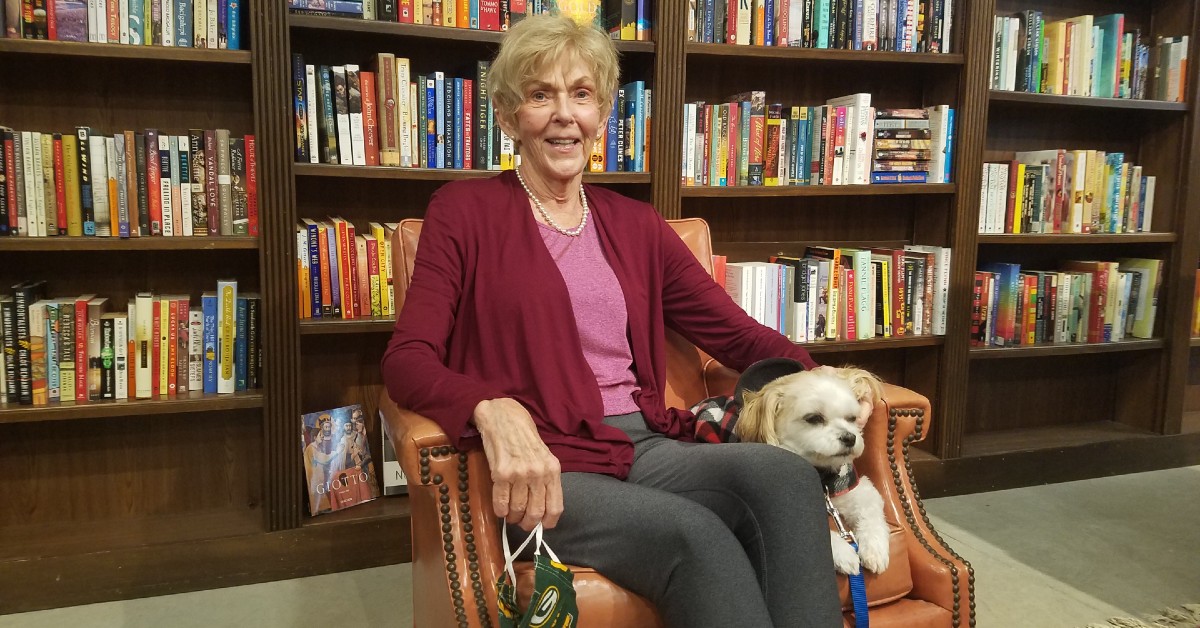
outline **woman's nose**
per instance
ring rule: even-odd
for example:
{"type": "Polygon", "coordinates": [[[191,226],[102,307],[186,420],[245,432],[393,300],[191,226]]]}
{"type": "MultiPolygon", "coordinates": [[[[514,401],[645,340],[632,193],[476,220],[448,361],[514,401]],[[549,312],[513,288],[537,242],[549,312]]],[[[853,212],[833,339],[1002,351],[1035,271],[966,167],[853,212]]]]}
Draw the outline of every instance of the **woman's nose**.
{"type": "Polygon", "coordinates": [[[553,99],[553,115],[555,120],[566,124],[574,121],[574,113],[572,107],[573,105],[567,95],[561,94],[553,99]]]}

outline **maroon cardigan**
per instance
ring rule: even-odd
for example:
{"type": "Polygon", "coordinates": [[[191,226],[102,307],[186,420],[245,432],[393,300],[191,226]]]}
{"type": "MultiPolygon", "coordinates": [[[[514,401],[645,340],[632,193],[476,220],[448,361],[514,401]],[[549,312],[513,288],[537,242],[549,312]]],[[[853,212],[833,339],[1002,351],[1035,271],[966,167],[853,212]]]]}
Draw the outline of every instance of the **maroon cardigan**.
{"type": "MultiPolygon", "coordinates": [[[[545,443],[560,461],[562,470],[602,473],[624,479],[632,463],[633,446],[623,432],[603,424],[602,401],[595,377],[583,355],[566,284],[541,239],[526,196],[513,173],[506,172],[491,179],[451,182],[435,192],[427,210],[410,287],[382,363],[383,376],[392,400],[439,423],[459,449],[479,447],[479,434],[468,422],[479,401],[511,396],[529,410],[545,443]]],[[[810,368],[816,365],[805,350],[753,320],[714,282],[671,228],[650,205],[624,197],[604,188],[586,185],[589,207],[604,251],[623,290],[628,310],[629,338],[639,390],[634,398],[652,429],[681,440],[692,440],[694,417],[685,410],[663,408],[666,371],[665,331],[668,326],[725,364],[739,371],[761,358],[792,356],[810,368]]]]}

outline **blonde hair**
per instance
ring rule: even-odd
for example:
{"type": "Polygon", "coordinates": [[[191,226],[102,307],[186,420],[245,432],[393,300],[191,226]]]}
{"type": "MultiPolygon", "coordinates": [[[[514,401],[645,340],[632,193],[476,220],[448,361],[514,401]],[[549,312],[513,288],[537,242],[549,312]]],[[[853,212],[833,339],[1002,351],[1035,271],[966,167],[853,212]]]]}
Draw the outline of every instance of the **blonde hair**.
{"type": "Polygon", "coordinates": [[[582,24],[565,15],[542,14],[527,17],[512,27],[503,38],[499,51],[490,68],[487,86],[497,117],[514,128],[516,112],[524,100],[524,88],[547,68],[562,61],[574,59],[583,61],[588,68],[596,85],[596,99],[602,120],[610,113],[619,78],[618,55],[610,37],[590,24],[582,24]]]}

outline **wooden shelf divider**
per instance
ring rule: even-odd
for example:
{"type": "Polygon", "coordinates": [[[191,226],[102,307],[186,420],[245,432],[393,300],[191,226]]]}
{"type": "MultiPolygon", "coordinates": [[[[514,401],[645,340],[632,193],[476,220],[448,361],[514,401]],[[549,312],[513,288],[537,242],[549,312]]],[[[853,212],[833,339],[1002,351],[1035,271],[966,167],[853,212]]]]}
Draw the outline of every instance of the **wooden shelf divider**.
{"type": "Polygon", "coordinates": [[[260,389],[220,395],[194,392],[182,397],[147,399],[138,399],[56,403],[44,406],[22,405],[8,403],[0,404],[0,423],[20,423],[62,420],[97,419],[117,417],[224,411],[261,408],[264,402],[264,396],[260,389]]]}
{"type": "Polygon", "coordinates": [[[903,195],[945,195],[954,194],[956,187],[954,183],[944,184],[891,184],[869,185],[821,185],[799,186],[680,186],[681,197],[690,198],[785,197],[808,196],[880,196],[903,195]]]}
{"type": "Polygon", "coordinates": [[[794,47],[717,44],[690,42],[686,46],[686,54],[690,57],[735,57],[776,60],[811,61],[842,63],[853,63],[931,65],[954,66],[963,64],[964,58],[963,54],[919,53],[891,52],[887,51],[864,51],[794,47]]]}
{"type": "Polygon", "coordinates": [[[122,59],[138,61],[149,61],[241,65],[249,67],[251,63],[251,53],[246,50],[203,49],[161,46],[142,46],[5,38],[0,38],[0,58],[6,55],[31,55],[112,59],[122,59]]]}
{"type": "Polygon", "coordinates": [[[93,251],[97,252],[120,251],[169,251],[184,250],[195,251],[218,250],[255,250],[259,248],[259,240],[253,237],[237,236],[147,237],[133,238],[52,236],[54,237],[16,237],[0,238],[0,251],[93,251]]]}
{"type": "Polygon", "coordinates": [[[1102,98],[1019,92],[1002,90],[990,90],[989,101],[993,103],[1015,104],[1045,107],[1068,108],[1088,108],[1174,112],[1187,112],[1189,107],[1187,103],[1119,98],[1102,98]]]}
{"type": "Polygon", "coordinates": [[[1179,237],[1173,233],[1149,232],[1140,233],[1110,234],[979,234],[978,239],[979,244],[1059,245],[1068,244],[1134,244],[1157,243],[1175,243],[1179,237]]]}
{"type": "Polygon", "coordinates": [[[1025,358],[1071,355],[1084,355],[1108,353],[1152,350],[1163,349],[1164,343],[1162,339],[1132,339],[1115,342],[1099,343],[1036,344],[1036,345],[1008,347],[971,347],[970,356],[971,360],[990,359],[1025,358]]]}

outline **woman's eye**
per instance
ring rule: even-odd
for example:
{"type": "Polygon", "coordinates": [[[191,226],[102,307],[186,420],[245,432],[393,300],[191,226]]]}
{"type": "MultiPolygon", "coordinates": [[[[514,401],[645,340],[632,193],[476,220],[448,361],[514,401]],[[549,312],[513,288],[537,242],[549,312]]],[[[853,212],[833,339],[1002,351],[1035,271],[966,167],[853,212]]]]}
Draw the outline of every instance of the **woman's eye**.
{"type": "Polygon", "coordinates": [[[530,99],[536,102],[542,101],[546,99],[546,95],[545,92],[538,91],[531,94],[530,99]]]}
{"type": "Polygon", "coordinates": [[[582,100],[585,99],[590,98],[591,95],[589,91],[585,90],[579,90],[576,94],[577,98],[582,100]]]}

